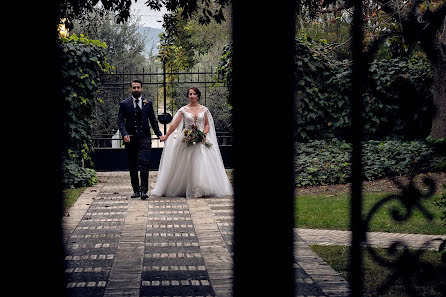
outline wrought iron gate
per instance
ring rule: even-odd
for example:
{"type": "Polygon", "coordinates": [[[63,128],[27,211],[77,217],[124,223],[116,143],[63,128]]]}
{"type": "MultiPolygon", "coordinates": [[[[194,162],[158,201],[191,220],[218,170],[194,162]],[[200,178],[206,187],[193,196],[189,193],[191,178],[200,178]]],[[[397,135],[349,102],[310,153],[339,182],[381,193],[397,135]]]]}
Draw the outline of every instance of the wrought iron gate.
{"type": "MultiPolygon", "coordinates": [[[[279,5],[269,4],[246,4],[241,1],[233,1],[233,86],[234,152],[234,181],[235,185],[234,202],[234,261],[235,265],[234,290],[235,296],[294,296],[296,285],[292,265],[292,254],[300,251],[293,251],[294,205],[294,183],[293,174],[295,109],[294,104],[294,44],[297,1],[284,1],[279,5]],[[267,73],[274,73],[254,95],[246,91],[246,85],[258,85],[258,78],[267,73]],[[246,130],[259,121],[258,115],[269,114],[269,121],[259,129],[246,130]],[[265,135],[273,135],[279,145],[272,147],[261,145],[265,135]],[[268,34],[266,20],[274,20],[274,26],[281,29],[268,34]],[[249,94],[257,99],[255,106],[244,100],[249,94]],[[280,130],[270,124],[280,118],[280,130]],[[261,96],[266,89],[268,96],[261,96]],[[274,162],[262,162],[272,158],[274,162]]],[[[430,178],[423,181],[429,190],[424,193],[414,185],[413,176],[407,186],[394,181],[400,189],[400,193],[383,198],[366,213],[363,208],[362,193],[362,134],[363,128],[361,119],[363,86],[366,79],[369,58],[363,52],[364,35],[363,31],[362,0],[354,1],[354,14],[351,26],[353,65],[353,88],[350,96],[352,108],[352,122],[351,138],[353,142],[350,217],[350,229],[352,233],[349,266],[349,281],[351,288],[351,296],[363,296],[363,247],[367,242],[367,234],[370,222],[378,209],[392,201],[398,201],[404,211],[392,209],[390,214],[397,223],[410,218],[414,209],[419,209],[428,222],[433,217],[419,202],[432,196],[436,189],[434,182],[430,178]]],[[[370,248],[366,249],[377,263],[390,267],[392,272],[389,282],[402,277],[407,296],[417,296],[417,292],[410,282],[410,274],[417,273],[423,277],[421,251],[411,251],[402,242],[395,242],[384,257],[378,255],[370,248]]]]}
{"type": "MultiPolygon", "coordinates": [[[[120,101],[131,96],[130,89],[130,84],[133,79],[140,79],[143,83],[143,96],[153,101],[155,115],[159,120],[160,129],[165,135],[169,123],[162,120],[164,114],[174,115],[179,108],[188,103],[185,93],[188,87],[194,86],[199,88],[202,94],[201,103],[208,107],[216,118],[217,137],[225,166],[231,168],[231,148],[232,138],[230,130],[230,123],[227,119],[230,112],[225,101],[228,94],[228,88],[222,83],[211,69],[202,71],[198,68],[193,70],[183,72],[162,68],[143,69],[139,71],[117,70],[113,73],[102,75],[100,90],[98,96],[102,102],[96,105],[93,129],[94,151],[91,157],[97,171],[127,170],[127,160],[123,145],[123,141],[117,126],[117,115],[120,101]],[[222,119],[217,119],[223,114],[222,119]]],[[[150,170],[157,170],[163,145],[159,141],[157,137],[153,137],[150,170]]]]}

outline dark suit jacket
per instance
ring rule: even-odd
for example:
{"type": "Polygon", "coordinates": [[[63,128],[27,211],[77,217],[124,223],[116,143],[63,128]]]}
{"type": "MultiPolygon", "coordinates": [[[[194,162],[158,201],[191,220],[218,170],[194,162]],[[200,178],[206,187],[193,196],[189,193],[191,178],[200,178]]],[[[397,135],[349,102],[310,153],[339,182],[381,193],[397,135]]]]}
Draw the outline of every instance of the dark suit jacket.
{"type": "MultiPolygon", "coordinates": [[[[133,98],[131,97],[122,101],[120,104],[118,116],[118,126],[123,137],[127,135],[136,135],[135,126],[135,109],[133,103],[133,98]]],[[[150,129],[150,124],[156,136],[160,137],[162,134],[159,129],[158,123],[154,114],[153,105],[151,100],[147,100],[145,104],[146,98],[141,98],[143,102],[142,113],[142,123],[143,121],[142,129],[145,136],[149,137],[151,136],[150,129]]]]}

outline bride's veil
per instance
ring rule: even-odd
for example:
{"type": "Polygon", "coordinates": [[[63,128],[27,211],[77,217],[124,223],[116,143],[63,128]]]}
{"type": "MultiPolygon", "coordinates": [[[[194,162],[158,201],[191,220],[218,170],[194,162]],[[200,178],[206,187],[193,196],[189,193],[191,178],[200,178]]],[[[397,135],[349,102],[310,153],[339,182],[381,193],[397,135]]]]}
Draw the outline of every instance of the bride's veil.
{"type": "Polygon", "coordinates": [[[223,166],[223,162],[221,156],[217,139],[214,121],[212,116],[209,110],[205,107],[205,109],[208,121],[210,128],[207,135],[206,136],[206,140],[210,142],[212,145],[212,147],[210,147],[218,152],[219,160],[222,164],[223,166]]]}
{"type": "MultiPolygon", "coordinates": [[[[183,128],[184,124],[184,116],[183,118],[175,130],[167,139],[164,146],[160,161],[159,168],[156,185],[154,189],[152,190],[152,194],[156,195],[165,192],[164,188],[165,189],[168,185],[169,181],[171,180],[171,176],[174,172],[176,167],[178,158],[176,158],[181,148],[180,144],[181,144],[182,137],[181,132],[183,128]]],[[[180,108],[176,113],[172,120],[173,123],[181,113],[183,108],[180,108]]]]}

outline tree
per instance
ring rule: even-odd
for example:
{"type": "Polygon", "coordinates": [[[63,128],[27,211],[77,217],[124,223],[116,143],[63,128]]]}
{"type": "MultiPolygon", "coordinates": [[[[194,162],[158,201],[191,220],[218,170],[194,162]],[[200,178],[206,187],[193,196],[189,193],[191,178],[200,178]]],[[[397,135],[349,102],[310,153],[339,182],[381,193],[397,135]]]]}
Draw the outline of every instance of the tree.
{"type": "Polygon", "coordinates": [[[101,13],[100,11],[95,11],[82,18],[82,20],[76,19],[73,22],[73,28],[72,33],[85,35],[89,38],[99,40],[107,44],[106,55],[109,64],[120,70],[125,69],[135,69],[144,64],[146,59],[143,54],[145,47],[145,39],[143,35],[137,32],[138,26],[138,17],[131,17],[125,22],[118,23],[114,14],[110,12],[101,13]]]}
{"type": "Polygon", "coordinates": [[[184,20],[181,16],[183,10],[181,9],[171,13],[168,19],[175,20],[170,23],[164,24],[165,31],[161,36],[161,54],[165,62],[167,67],[179,70],[190,69],[203,60],[202,56],[212,52],[215,57],[207,57],[210,65],[206,66],[213,66],[217,64],[223,50],[224,46],[230,42],[231,33],[230,22],[230,10],[227,6],[223,11],[225,17],[224,21],[217,22],[212,20],[208,23],[204,24],[200,22],[200,15],[197,13],[193,14],[188,20],[184,20]]]}
{"type": "Polygon", "coordinates": [[[122,22],[127,20],[130,15],[130,10],[131,0],[56,0],[56,11],[55,20],[56,32],[57,28],[62,21],[68,29],[72,29],[73,26],[72,21],[76,18],[80,18],[87,17],[89,13],[99,9],[100,6],[103,11],[114,11],[117,15],[118,22],[122,22]]]}
{"type": "MultiPolygon", "coordinates": [[[[366,2],[363,17],[367,20],[366,35],[365,33],[366,51],[363,56],[368,62],[372,60],[381,44],[392,37],[400,36],[406,44],[414,48],[417,44],[423,50],[429,60],[433,75],[433,86],[434,92],[433,101],[435,108],[430,136],[437,138],[446,138],[446,82],[444,78],[446,71],[446,1],[430,0],[426,1],[420,0],[370,0],[366,2]],[[387,18],[379,20],[384,12],[387,18]],[[390,22],[393,26],[383,26],[390,22]]],[[[333,0],[316,1],[312,0],[303,0],[304,4],[313,16],[319,13],[331,13],[335,11],[350,10],[354,4],[352,0],[345,1],[333,0]]]]}
{"type": "Polygon", "coordinates": [[[383,10],[397,20],[399,25],[397,30],[409,44],[413,44],[418,43],[427,56],[431,65],[433,76],[433,87],[434,91],[433,98],[433,102],[435,107],[430,136],[436,138],[446,138],[446,82],[445,78],[446,70],[446,1],[424,1],[418,0],[389,2],[381,0],[376,0],[381,6],[383,10]]]}

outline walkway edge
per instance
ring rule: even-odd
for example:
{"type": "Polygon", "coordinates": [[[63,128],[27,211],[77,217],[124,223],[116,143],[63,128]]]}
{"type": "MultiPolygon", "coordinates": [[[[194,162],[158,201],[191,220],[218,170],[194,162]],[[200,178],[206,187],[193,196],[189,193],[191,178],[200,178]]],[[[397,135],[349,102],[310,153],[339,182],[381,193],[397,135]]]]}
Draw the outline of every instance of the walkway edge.
{"type": "Polygon", "coordinates": [[[211,211],[205,199],[196,198],[194,199],[189,198],[187,201],[190,213],[199,243],[202,256],[204,260],[211,284],[216,294],[216,297],[228,297],[232,296],[232,265],[233,267],[232,257],[228,250],[214,219],[211,211]]]}
{"type": "Polygon", "coordinates": [[[313,280],[327,296],[345,297],[350,296],[350,290],[348,282],[336,271],[326,263],[323,259],[313,252],[303,240],[299,239],[294,242],[295,260],[300,266],[313,280]]]}
{"type": "Polygon", "coordinates": [[[65,211],[64,215],[61,220],[63,231],[63,242],[65,243],[77,226],[89,208],[94,199],[98,196],[105,184],[98,182],[96,185],[89,187],[81,194],[77,200],[69,209],[65,211]]]}
{"type": "MultiPolygon", "coordinates": [[[[411,234],[401,233],[375,232],[367,232],[367,245],[375,247],[382,247],[386,248],[391,246],[396,241],[400,241],[406,244],[409,248],[420,249],[438,250],[442,240],[446,240],[446,235],[411,234]]],[[[295,228],[294,232],[300,236],[304,242],[310,245],[350,245],[351,237],[351,231],[318,229],[313,229],[295,228]]]]}

